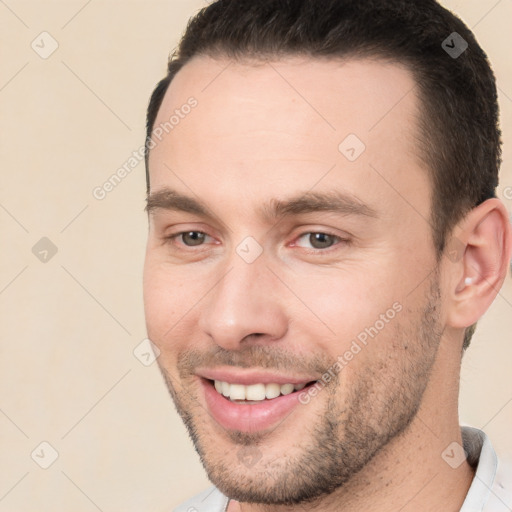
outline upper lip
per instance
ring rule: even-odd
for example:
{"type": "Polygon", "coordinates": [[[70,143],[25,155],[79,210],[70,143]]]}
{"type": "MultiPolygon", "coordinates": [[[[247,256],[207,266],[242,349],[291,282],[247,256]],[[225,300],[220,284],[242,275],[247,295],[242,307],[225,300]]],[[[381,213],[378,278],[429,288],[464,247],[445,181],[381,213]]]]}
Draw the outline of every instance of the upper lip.
{"type": "Polygon", "coordinates": [[[275,373],[263,370],[239,369],[230,367],[228,368],[205,368],[196,371],[196,375],[205,379],[214,380],[225,382],[232,384],[238,384],[249,385],[262,383],[267,384],[273,383],[280,384],[306,384],[318,379],[311,377],[294,375],[287,375],[275,373]]]}

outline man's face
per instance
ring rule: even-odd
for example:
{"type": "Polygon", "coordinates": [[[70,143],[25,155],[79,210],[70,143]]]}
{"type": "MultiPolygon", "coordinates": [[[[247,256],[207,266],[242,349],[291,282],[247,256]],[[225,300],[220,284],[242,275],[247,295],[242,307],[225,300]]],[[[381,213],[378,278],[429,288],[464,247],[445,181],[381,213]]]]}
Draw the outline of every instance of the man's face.
{"type": "Polygon", "coordinates": [[[178,110],[179,118],[151,151],[149,163],[151,181],[150,220],[144,287],[148,335],[161,352],[158,361],[178,410],[186,424],[211,480],[227,495],[240,501],[268,503],[299,503],[334,491],[370,462],[372,458],[413,420],[428,382],[443,326],[443,312],[439,305],[439,289],[430,224],[430,183],[416,149],[418,102],[411,73],[401,67],[377,61],[352,60],[341,62],[291,58],[267,64],[238,63],[201,57],[189,62],[177,75],[166,94],[154,128],[166,122],[178,110]],[[192,96],[197,103],[193,108],[182,108],[192,96]],[[178,201],[177,194],[191,198],[178,201]]]}

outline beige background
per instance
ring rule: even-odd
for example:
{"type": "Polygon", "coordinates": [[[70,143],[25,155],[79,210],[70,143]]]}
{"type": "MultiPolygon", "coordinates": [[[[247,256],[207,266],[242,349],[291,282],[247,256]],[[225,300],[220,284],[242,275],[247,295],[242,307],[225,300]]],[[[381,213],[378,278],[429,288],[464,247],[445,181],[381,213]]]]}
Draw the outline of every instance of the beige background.
{"type": "MultiPolygon", "coordinates": [[[[76,0],[68,1],[0,0],[0,137],[1,159],[0,220],[2,241],[0,280],[1,343],[0,372],[0,511],[166,511],[207,485],[207,480],[168,395],[155,364],[145,367],[132,352],[145,337],[141,282],[146,226],[143,210],[145,188],[142,162],[100,202],[91,195],[94,188],[101,185],[138,150],[143,140],[145,107],[153,86],[164,73],[168,52],[175,46],[189,16],[205,3],[199,0],[136,1],[76,0]],[[59,251],[45,263],[39,260],[31,249],[43,237],[49,238],[59,251]],[[47,31],[58,44],[58,49],[45,60],[31,47],[32,42],[39,53],[48,52],[54,42],[41,32],[47,31]],[[51,448],[38,446],[46,440],[60,455],[47,470],[37,465],[51,462],[51,448]]],[[[486,429],[498,450],[512,452],[512,389],[510,376],[512,311],[512,283],[510,277],[483,321],[462,366],[461,421],[486,429]]],[[[471,27],[490,56],[498,78],[505,146],[500,195],[512,184],[512,61],[510,57],[512,0],[448,0],[443,3],[458,12],[471,27]]],[[[512,193],[505,202],[512,211],[512,193]]]]}

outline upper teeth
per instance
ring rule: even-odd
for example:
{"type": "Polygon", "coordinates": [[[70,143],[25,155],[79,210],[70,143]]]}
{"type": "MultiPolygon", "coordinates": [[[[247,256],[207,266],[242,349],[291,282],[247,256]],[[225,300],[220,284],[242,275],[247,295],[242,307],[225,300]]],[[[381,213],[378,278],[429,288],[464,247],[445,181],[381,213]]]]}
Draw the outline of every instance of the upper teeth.
{"type": "Polygon", "coordinates": [[[250,385],[236,384],[231,384],[226,382],[215,380],[214,382],[215,388],[219,393],[232,400],[239,400],[260,401],[266,399],[264,398],[271,399],[280,396],[280,394],[285,395],[304,388],[306,384],[286,384],[280,385],[275,383],[265,384],[254,384],[250,385]]]}

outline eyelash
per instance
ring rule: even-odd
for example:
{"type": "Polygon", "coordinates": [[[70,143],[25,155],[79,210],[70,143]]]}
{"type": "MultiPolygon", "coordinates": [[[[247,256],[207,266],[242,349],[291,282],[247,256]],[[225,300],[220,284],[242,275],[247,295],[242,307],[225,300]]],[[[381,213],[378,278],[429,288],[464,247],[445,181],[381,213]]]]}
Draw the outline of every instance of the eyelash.
{"type": "MultiPolygon", "coordinates": [[[[293,246],[297,246],[296,242],[307,235],[316,234],[326,235],[334,239],[333,245],[323,249],[316,249],[314,248],[310,249],[301,247],[302,251],[308,254],[315,254],[315,255],[328,253],[339,248],[340,243],[350,244],[350,240],[326,231],[309,231],[301,234],[296,238],[292,245],[293,246]]],[[[166,237],[165,240],[174,244],[176,240],[184,234],[193,233],[200,233],[208,237],[208,234],[199,230],[188,230],[179,232],[166,237]]],[[[184,244],[179,248],[186,251],[193,248],[195,246],[188,246],[184,244]],[[184,250],[183,247],[189,248],[184,250]]],[[[195,247],[200,247],[204,244],[201,244],[195,247]]]]}

